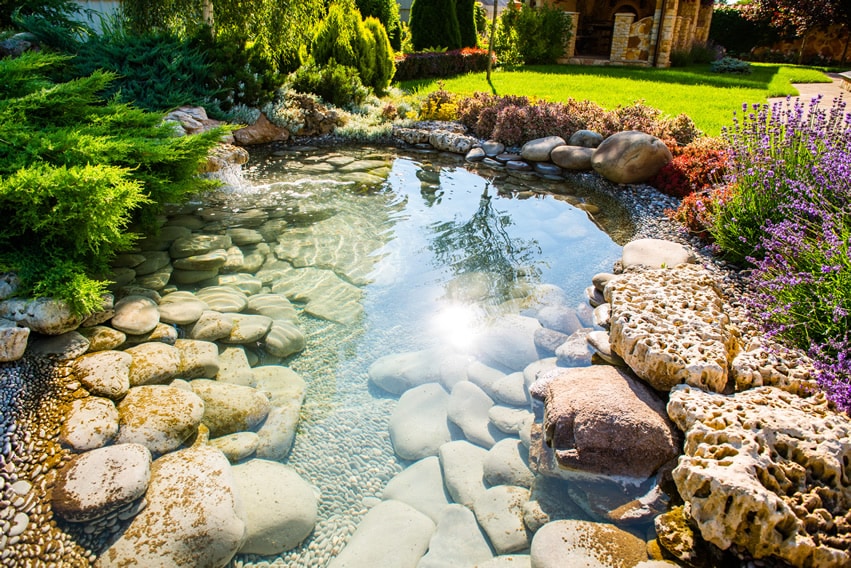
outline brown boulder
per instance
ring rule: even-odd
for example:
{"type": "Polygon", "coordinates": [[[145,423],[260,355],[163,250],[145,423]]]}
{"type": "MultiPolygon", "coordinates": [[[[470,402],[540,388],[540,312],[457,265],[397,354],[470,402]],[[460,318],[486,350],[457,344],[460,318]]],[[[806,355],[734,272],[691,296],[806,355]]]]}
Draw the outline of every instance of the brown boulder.
{"type": "Polygon", "coordinates": [[[268,119],[262,112],[255,123],[240,129],[233,132],[235,143],[241,146],[255,145],[278,141],[285,141],[289,139],[290,133],[285,129],[277,126],[268,120],[268,119]]]}
{"type": "Polygon", "coordinates": [[[565,169],[572,170],[590,170],[592,167],[592,157],[595,149],[586,147],[563,145],[552,150],[550,157],[553,163],[565,169]]]}
{"type": "Polygon", "coordinates": [[[680,455],[681,435],[667,416],[664,402],[652,389],[625,372],[614,367],[601,365],[581,368],[557,368],[543,375],[531,388],[532,397],[544,403],[543,430],[543,443],[551,447],[561,468],[586,473],[648,478],[661,466],[680,455]]]}
{"type": "Polygon", "coordinates": [[[627,184],[645,182],[655,175],[663,166],[672,160],[672,155],[670,151],[661,140],[651,135],[637,131],[623,131],[615,134],[603,141],[594,152],[592,159],[592,166],[595,171],[608,180],[616,183],[627,184]]]}

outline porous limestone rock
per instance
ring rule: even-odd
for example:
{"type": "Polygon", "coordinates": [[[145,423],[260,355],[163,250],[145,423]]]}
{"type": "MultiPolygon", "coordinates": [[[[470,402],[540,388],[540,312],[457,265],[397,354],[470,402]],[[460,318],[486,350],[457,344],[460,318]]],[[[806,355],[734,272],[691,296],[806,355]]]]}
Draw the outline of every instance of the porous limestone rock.
{"type": "Polygon", "coordinates": [[[610,341],[612,348],[638,376],[660,391],[666,391],[683,382],[707,390],[723,392],[727,385],[729,365],[736,353],[738,341],[731,328],[719,287],[708,271],[695,265],[682,265],[676,268],[650,270],[624,274],[607,284],[605,295],[611,306],[610,341]]]}
{"type": "Polygon", "coordinates": [[[429,134],[428,141],[433,147],[439,150],[459,154],[465,154],[479,142],[476,138],[457,133],[444,130],[435,130],[429,134]]]}
{"type": "Polygon", "coordinates": [[[675,483],[704,539],[725,550],[735,543],[757,558],[774,555],[797,567],[821,568],[851,565],[851,485],[848,480],[851,460],[851,418],[831,409],[823,394],[802,398],[773,387],[762,387],[728,396],[705,392],[682,384],[671,391],[668,414],[686,434],[684,453],[673,473],[675,483]]]}
{"type": "Polygon", "coordinates": [[[789,392],[801,395],[817,392],[818,388],[815,380],[812,362],[804,355],[791,352],[778,345],[766,346],[757,343],[741,351],[732,361],[730,372],[735,384],[735,391],[741,391],[762,386],[773,386],[789,392]]]}
{"type": "Polygon", "coordinates": [[[664,402],[653,390],[623,371],[611,366],[602,365],[583,368],[556,369],[547,374],[532,386],[532,397],[544,403],[543,427],[545,444],[551,447],[560,466],[565,469],[588,473],[622,476],[644,479],[652,475],[659,467],[679,455],[680,435],[666,415],[664,402]],[[612,401],[617,401],[617,413],[611,410],[612,401]]]}
{"type": "Polygon", "coordinates": [[[138,444],[118,444],[97,449],[74,456],[59,472],[51,497],[52,509],[66,520],[73,522],[90,521],[104,516],[132,502],[145,494],[150,478],[151,453],[145,446],[138,444]]]}
{"type": "Polygon", "coordinates": [[[600,143],[595,150],[592,159],[592,166],[595,171],[605,178],[615,183],[628,184],[645,182],[655,175],[666,164],[672,160],[672,154],[665,144],[659,139],[651,135],[637,131],[623,131],[614,134],[600,143]]]}
{"type": "Polygon", "coordinates": [[[231,467],[222,452],[208,446],[198,445],[160,457],[152,464],[149,490],[146,497],[148,504],[133,520],[130,525],[113,540],[95,563],[95,568],[110,568],[124,566],[169,566],[177,568],[187,568],[200,566],[223,567],[227,565],[242,545],[245,536],[244,509],[235,488],[231,467]]]}

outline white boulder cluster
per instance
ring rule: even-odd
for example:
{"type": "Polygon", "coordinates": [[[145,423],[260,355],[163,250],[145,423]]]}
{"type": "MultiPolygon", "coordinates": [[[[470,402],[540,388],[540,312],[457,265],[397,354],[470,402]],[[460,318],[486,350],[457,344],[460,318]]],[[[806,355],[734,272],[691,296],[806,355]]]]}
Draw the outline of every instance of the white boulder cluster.
{"type": "Polygon", "coordinates": [[[567,141],[559,136],[551,136],[526,142],[518,153],[507,152],[504,145],[495,141],[482,142],[466,133],[466,129],[461,125],[453,123],[450,130],[444,125],[422,124],[411,127],[393,127],[393,137],[417,147],[430,147],[442,151],[465,155],[467,162],[481,162],[490,167],[518,172],[533,171],[547,179],[558,179],[566,171],[594,171],[611,182],[621,184],[632,184],[646,182],[674,157],[661,139],[639,131],[627,131],[616,133],[604,139],[599,133],[587,130],[580,130],[572,134],[567,141]]]}

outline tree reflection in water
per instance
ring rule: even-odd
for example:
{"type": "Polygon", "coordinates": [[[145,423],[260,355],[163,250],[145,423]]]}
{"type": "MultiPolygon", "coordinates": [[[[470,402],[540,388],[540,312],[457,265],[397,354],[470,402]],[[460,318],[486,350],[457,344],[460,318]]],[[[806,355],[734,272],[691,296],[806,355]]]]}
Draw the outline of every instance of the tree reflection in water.
{"type": "Polygon", "coordinates": [[[490,193],[491,180],[487,180],[480,198],[478,208],[471,218],[462,222],[456,220],[434,223],[430,227],[436,234],[429,247],[434,254],[435,265],[448,267],[456,277],[479,274],[487,274],[487,294],[472,294],[480,300],[488,299],[490,304],[498,304],[512,297],[512,291],[519,282],[538,282],[542,273],[536,263],[540,262],[541,248],[536,240],[512,237],[507,229],[514,223],[509,214],[496,208],[490,193]]]}

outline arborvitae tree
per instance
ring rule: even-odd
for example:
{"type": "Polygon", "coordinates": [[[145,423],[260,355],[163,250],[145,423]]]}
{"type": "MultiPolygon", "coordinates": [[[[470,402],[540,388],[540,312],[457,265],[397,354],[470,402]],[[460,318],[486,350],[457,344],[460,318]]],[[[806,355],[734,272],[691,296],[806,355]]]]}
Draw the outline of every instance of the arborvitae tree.
{"type": "Polygon", "coordinates": [[[457,49],[461,47],[461,38],[455,6],[455,0],[414,0],[412,4],[409,23],[413,47],[417,51],[432,48],[457,49]]]}
{"type": "Polygon", "coordinates": [[[475,0],[456,0],[456,13],[459,25],[461,44],[462,47],[476,47],[478,37],[476,23],[475,0]]]}
{"type": "Polygon", "coordinates": [[[375,42],[374,56],[375,66],[375,74],[371,85],[377,94],[383,94],[389,86],[395,71],[395,63],[392,48],[386,31],[383,25],[377,18],[367,17],[364,21],[364,25],[369,32],[373,35],[375,42]]]}
{"type": "Polygon", "coordinates": [[[363,18],[367,18],[371,16],[377,18],[383,25],[389,38],[392,48],[398,52],[401,48],[401,44],[402,30],[398,4],[396,0],[356,0],[357,7],[363,18]]]}

